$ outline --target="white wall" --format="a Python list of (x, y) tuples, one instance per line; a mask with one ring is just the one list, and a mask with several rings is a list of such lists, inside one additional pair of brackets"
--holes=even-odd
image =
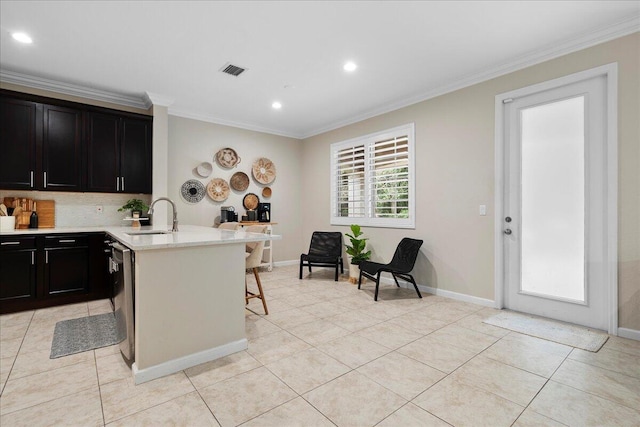
[[(283, 236), (282, 240), (274, 242), (274, 262), (300, 259), (299, 240), (302, 221), (301, 217), (302, 169), (300, 165), (301, 153), (301, 144), (299, 140), (169, 115), (168, 197), (176, 201), (180, 223), (207, 226), (213, 226), (215, 220), (220, 214), (220, 206), (234, 206), (239, 215), (246, 214), (242, 201), (246, 193), (256, 193), (261, 201), (272, 203), (272, 221), (278, 223), (272, 232)], [(212, 178), (224, 178), (228, 183), (233, 173), (241, 171), (250, 176), (250, 185), (244, 193), (231, 190), (229, 198), (223, 202), (216, 202), (207, 196), (200, 202), (196, 204), (187, 203), (180, 194), (181, 184), (190, 179), (198, 179), (205, 187)], [(277, 175), (275, 181), (268, 186), (272, 189), (272, 197), (264, 198), (261, 193), (264, 185), (258, 184), (252, 177), (251, 164), (260, 157), (266, 157), (273, 161), (276, 167)], [(239, 165), (232, 169), (221, 168), (214, 160), (215, 153), (226, 146), (235, 150), (241, 158)], [(200, 163), (206, 161), (213, 164), (213, 173), (207, 178), (201, 178), (194, 170)]]

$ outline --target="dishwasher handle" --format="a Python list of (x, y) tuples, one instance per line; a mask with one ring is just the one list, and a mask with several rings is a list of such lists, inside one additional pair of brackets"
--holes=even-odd
[(109, 257), (109, 267), (108, 265), (109, 273), (112, 274), (113, 274), (119, 271), (119, 264), (111, 257)]

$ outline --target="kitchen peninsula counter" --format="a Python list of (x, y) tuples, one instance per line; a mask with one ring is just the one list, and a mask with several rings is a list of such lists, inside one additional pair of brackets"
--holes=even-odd
[(136, 384), (151, 380), (246, 349), (248, 345), (245, 332), (245, 247), (248, 242), (279, 240), (281, 236), (225, 230), (208, 227), (180, 225), (180, 232), (167, 232), (167, 227), (127, 227), (115, 226), (93, 227), (74, 227), (47, 229), (23, 229), (0, 233), (4, 235), (59, 234), (106, 232), (134, 252), (134, 264), (135, 354), (132, 369)]
[(246, 349), (248, 345), (245, 334), (245, 243), (281, 238), (277, 236), (194, 226), (180, 226), (180, 231), (166, 234), (130, 234), (137, 232), (131, 228), (106, 228), (107, 232), (135, 252), (134, 276), (135, 296), (135, 361), (132, 367), (136, 384), (157, 378)]

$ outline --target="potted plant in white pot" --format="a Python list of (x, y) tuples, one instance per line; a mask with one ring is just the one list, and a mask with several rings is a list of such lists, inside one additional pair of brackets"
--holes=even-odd
[(358, 282), (359, 274), (359, 265), (361, 261), (369, 260), (371, 255), (371, 251), (365, 252), (367, 238), (359, 238), (364, 234), (361, 230), (361, 226), (354, 224), (350, 226), (352, 234), (345, 233), (347, 237), (349, 237), (351, 245), (345, 245), (347, 254), (351, 257), (349, 268), (349, 282), (354, 284)]
[[(131, 211), (131, 217), (136, 219), (144, 217), (150, 207), (141, 199), (129, 199), (122, 207), (117, 210), (120, 212), (127, 211), (127, 210)], [(142, 225), (149, 225), (149, 220), (142, 220)]]

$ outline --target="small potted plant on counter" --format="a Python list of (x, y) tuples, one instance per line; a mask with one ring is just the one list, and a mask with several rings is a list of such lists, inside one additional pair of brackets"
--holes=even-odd
[(348, 236), (352, 245), (345, 245), (347, 254), (351, 257), (349, 268), (349, 281), (353, 284), (357, 283), (359, 276), (359, 265), (361, 261), (369, 260), (371, 255), (371, 251), (365, 252), (366, 242), (367, 238), (359, 238), (364, 234), (361, 230), (361, 226), (354, 224), (350, 226), (352, 234), (346, 233), (347, 238)]
[[(127, 211), (127, 210), (131, 211), (131, 217), (136, 219), (144, 216), (150, 207), (143, 201), (139, 199), (130, 199), (120, 208), (117, 210), (120, 212)], [(143, 225), (148, 225), (148, 220), (143, 221)]]

